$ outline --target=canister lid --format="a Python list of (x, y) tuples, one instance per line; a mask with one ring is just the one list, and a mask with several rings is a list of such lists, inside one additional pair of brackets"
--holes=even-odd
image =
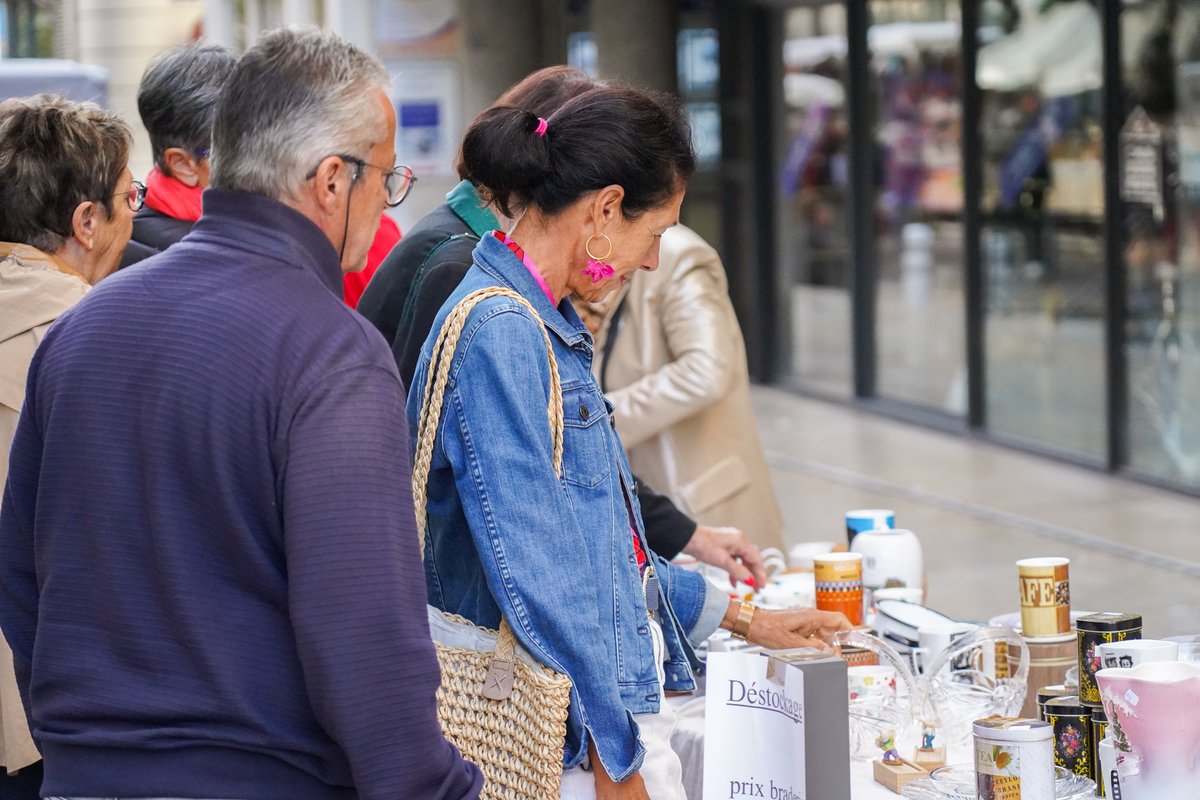
[(1074, 622), (1078, 631), (1115, 631), (1137, 629), (1142, 628), (1142, 616), (1136, 613), (1114, 612), (1103, 612), (1080, 617)]
[(994, 716), (974, 721), (973, 726), (974, 735), (994, 740), (1011, 741), (1036, 741), (1049, 740), (1053, 738), (1053, 728), (1049, 723), (1034, 719)]
[(1093, 706), (1091, 712), (1092, 720), (1096, 722), (1108, 723), (1106, 712), (1103, 706)]
[(1091, 717), (1091, 707), (1081, 701), (1078, 696), (1070, 695), (1051, 699), (1044, 704), (1046, 715)]
[(1036, 697), (1038, 704), (1044, 704), (1050, 699), (1071, 694), (1072, 690), (1067, 688), (1063, 683), (1058, 685), (1044, 686), (1037, 690)]

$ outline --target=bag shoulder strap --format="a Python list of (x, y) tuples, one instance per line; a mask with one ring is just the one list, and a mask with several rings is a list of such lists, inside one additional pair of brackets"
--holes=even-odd
[[(530, 303), (518, 293), (503, 287), (488, 287), (471, 293), (457, 303), (445, 319), (433, 347), (430, 367), (425, 384), (418, 424), (416, 451), (413, 466), (412, 488), (420, 551), (423, 557), (427, 528), (427, 500), (428, 478), (447, 385), (456, 348), (469, 315), (477, 304), (492, 297), (504, 296), (515, 300), (527, 309), (539, 326), (546, 348), (551, 384), (547, 412), (553, 448), (553, 464), (556, 474), (561, 476), (563, 452), (563, 415), (561, 385), (557, 362), (549, 336), (540, 317)], [(504, 699), (511, 691), (514, 662), (515, 638), (506, 620), (502, 618), (493, 662), (483, 694), (493, 699)]]

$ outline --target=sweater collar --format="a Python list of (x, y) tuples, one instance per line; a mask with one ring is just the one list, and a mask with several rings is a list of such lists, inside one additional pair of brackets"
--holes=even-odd
[(192, 242), (203, 241), (253, 252), (312, 274), (332, 292), (341, 297), (343, 285), (343, 275), (337, 253), (327, 236), (310, 220), (298, 211), (274, 199), (245, 192), (208, 188), (203, 193), (203, 214), (187, 238)]
[(502, 242), (493, 235), (484, 235), (474, 250), (475, 261), (478, 266), (501, 283), (513, 289), (530, 302), (546, 326), (570, 347), (585, 340), (590, 346), (591, 336), (573, 308), (569, 298), (563, 298), (555, 308), (519, 258)]
[(499, 221), (485, 206), (473, 184), (467, 180), (463, 180), (446, 195), (446, 200), (451, 210), (467, 224), (476, 237), (482, 239), (492, 230), (499, 227)]

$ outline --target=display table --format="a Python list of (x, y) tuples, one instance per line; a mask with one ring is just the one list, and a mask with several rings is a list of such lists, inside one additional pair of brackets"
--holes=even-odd
[[(672, 745), (682, 761), (684, 785), (689, 800), (703, 800), (704, 746), (704, 697), (679, 697), (669, 701), (676, 707), (677, 723), (672, 738)], [(873, 777), (871, 762), (851, 760), (851, 800), (896, 800), (901, 797), (875, 781)], [(970, 745), (964, 745), (951, 749), (949, 763), (971, 761)], [(811, 800), (837, 800), (832, 798), (814, 798)]]

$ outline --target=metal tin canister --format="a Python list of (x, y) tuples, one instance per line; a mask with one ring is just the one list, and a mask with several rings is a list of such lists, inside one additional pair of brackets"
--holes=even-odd
[(1052, 731), (1050, 724), (1040, 720), (1002, 717), (988, 717), (977, 721), (973, 724), (977, 797), (981, 800), (1007, 800), (1013, 798), (1036, 800), (1054, 797), (1055, 789)]
[(1116, 612), (1103, 612), (1076, 619), (1079, 674), (1079, 696), (1082, 701), (1094, 705), (1100, 703), (1100, 695), (1094, 674), (1103, 667), (1096, 647), (1101, 644), (1141, 638), (1142, 618), (1140, 614)]
[(1050, 700), (1059, 697), (1070, 695), (1074, 693), (1074, 689), (1070, 689), (1063, 683), (1039, 688), (1036, 693), (1036, 702), (1038, 719), (1045, 720), (1045, 704)]
[(1098, 795), (1104, 797), (1104, 788), (1101, 776), (1101, 767), (1099, 757), (1099, 744), (1105, 737), (1108, 723), (1107, 716), (1103, 706), (1091, 706), (1091, 724), (1090, 739), (1092, 762), (1092, 778), (1096, 783)]
[(1052, 726), (1054, 739), (1054, 763), (1082, 777), (1091, 777), (1091, 708), (1083, 703), (1075, 696), (1064, 696), (1051, 699), (1045, 705), (1045, 721)]

